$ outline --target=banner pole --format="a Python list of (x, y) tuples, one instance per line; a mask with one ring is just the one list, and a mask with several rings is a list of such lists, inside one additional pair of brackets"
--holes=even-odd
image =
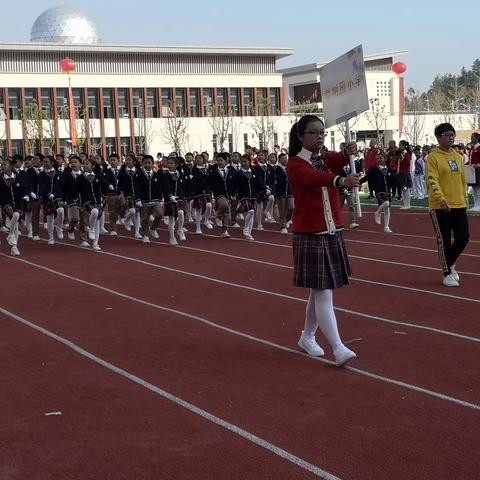
[[(353, 187), (353, 193), (355, 202), (355, 206), (357, 217), (362, 218), (362, 213), (361, 209), (359, 191), (359, 187)], [(351, 143), (351, 135), (349, 119), (345, 121), (346, 135), (346, 141)], [(352, 174), (356, 174), (355, 159), (356, 158), (352, 155), (349, 156), (350, 166), (350, 170)]]

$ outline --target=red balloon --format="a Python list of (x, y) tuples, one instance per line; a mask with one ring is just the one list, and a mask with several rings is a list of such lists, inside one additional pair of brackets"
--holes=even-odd
[(76, 67), (76, 63), (71, 59), (67, 57), (60, 61), (60, 67), (63, 73), (69, 73), (74, 72)]
[(400, 75), (406, 72), (407, 70), (407, 66), (405, 63), (401, 62), (397, 62), (392, 65), (392, 71), (398, 75)]

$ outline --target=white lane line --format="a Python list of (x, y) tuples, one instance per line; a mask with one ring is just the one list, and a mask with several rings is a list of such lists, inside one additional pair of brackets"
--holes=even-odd
[[(194, 320), (209, 326), (237, 336), (287, 352), (299, 355), (310, 360), (319, 361), (327, 364), (334, 365), (334, 362), (322, 358), (312, 357), (297, 350), (292, 349), (224, 326), (220, 325), (201, 317), (140, 299), (111, 289), (49, 268), (17, 257), (11, 257), (1, 253), (0, 255), (15, 261), (21, 262), (56, 275), (109, 293), (118, 297), (156, 309), (175, 314), (179, 316)], [(361, 375), (410, 390), (425, 394), (429, 396), (443, 400), (476, 410), (480, 410), (480, 404), (475, 404), (453, 397), (404, 382), (393, 379), (360, 369), (346, 366), (345, 369), (349, 370)]]
[(101, 366), (139, 385), (165, 399), (232, 433), (233, 433), (287, 461), (325, 480), (340, 480), (340, 478), (335, 476), (323, 469), (310, 463), (305, 460), (254, 434), (235, 425), (167, 391), (162, 389), (131, 373), (123, 369), (116, 366), (86, 350), (71, 341), (52, 332), (3, 308), (0, 307), (0, 313), (26, 326), (39, 332), (60, 343), (84, 357)]
[[(165, 266), (139, 259), (111, 252), (103, 251), (93, 253), (106, 255), (141, 264), (151, 267), (168, 271), (182, 275), (190, 276), (204, 280), (254, 292), (300, 302), (307, 303), (303, 298), (261, 289), (223, 280)], [(465, 340), (480, 342), (479, 338), (469, 336), (431, 327), (405, 322), (396, 321), (343, 308), (337, 307), (333, 308), (339, 311), (371, 320), (375, 320), (390, 324), (406, 326), (412, 328), (438, 333)], [(283, 265), (255, 260), (256, 263), (261, 263), (276, 267), (286, 268), (291, 270), (292, 268)], [(72, 248), (79, 248), (85, 250), (89, 250), (63, 242), (56, 242)], [(237, 257), (246, 260), (250, 260), (245, 257)], [(439, 294), (443, 297), (449, 295)], [(152, 242), (156, 244), (162, 242)]]

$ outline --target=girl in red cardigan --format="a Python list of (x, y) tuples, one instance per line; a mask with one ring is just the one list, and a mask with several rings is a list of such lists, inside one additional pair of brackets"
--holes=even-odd
[(341, 340), (333, 307), (333, 289), (349, 284), (350, 266), (342, 234), (343, 226), (341, 209), (339, 199), (339, 188), (355, 187), (359, 185), (359, 174), (342, 177), (339, 173), (349, 160), (347, 156), (355, 154), (357, 149), (355, 143), (348, 144), (342, 153), (324, 152), (325, 127), (323, 123), (316, 115), (305, 115), (295, 124), (290, 132), (289, 159), (287, 166), (287, 173), (294, 197), (295, 209), (293, 221), (294, 286), (311, 289), (306, 311), (305, 327), (297, 344), (311, 356), (323, 356), (324, 352), (314, 339), (318, 326), (331, 346), (337, 366), (341, 366), (356, 357), (355, 353), (347, 348)]

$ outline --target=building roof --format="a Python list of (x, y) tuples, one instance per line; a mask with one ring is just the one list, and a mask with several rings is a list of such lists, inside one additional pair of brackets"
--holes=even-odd
[[(324, 66), (330, 62), (329, 60), (321, 62), (306, 64), (288, 68), (278, 69), (278, 72), (287, 75), (292, 75), (320, 70)], [(404, 50), (388, 52), (377, 54), (365, 55), (364, 58), (365, 63), (372, 61), (380, 60), (390, 58), (396, 56), (402, 56), (408, 54), (408, 51)]]
[(4, 51), (31, 52), (35, 51), (58, 52), (112, 53), (145, 53), (160, 54), (211, 55), (250, 56), (274, 56), (277, 60), (292, 55), (295, 51), (290, 48), (252, 47), (203, 46), (164, 46), (142, 45), (101, 44), (91, 45), (58, 44), (46, 43), (6, 43), (4, 42), (0, 44), (0, 51)]

